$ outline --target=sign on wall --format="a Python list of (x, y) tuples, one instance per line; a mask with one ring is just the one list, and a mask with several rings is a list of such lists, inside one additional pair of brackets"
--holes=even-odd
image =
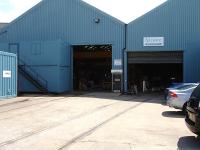
[(114, 66), (121, 66), (122, 64), (122, 60), (120, 59), (115, 59), (114, 62)]
[(121, 69), (117, 69), (119, 70), (112, 69), (111, 72), (113, 74), (122, 74), (123, 72), (123, 70)]
[(3, 78), (11, 78), (11, 75), (12, 77), (11, 71), (8, 70), (4, 70), (3, 73)]
[(143, 46), (145, 47), (158, 46), (159, 47), (160, 46), (164, 46), (164, 37), (144, 37), (143, 40)]

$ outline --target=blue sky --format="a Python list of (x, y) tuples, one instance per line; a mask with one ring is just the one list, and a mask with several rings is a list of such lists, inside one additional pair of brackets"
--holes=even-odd
[(42, 0), (0, 0), (0, 22), (10, 22), (22, 14), (29, 9), (35, 5)]
[[(141, 16), (147, 12), (158, 6), (167, 0), (82, 0), (94, 6), (111, 15), (126, 23), (127, 23)], [(0, 22), (10, 22), (16, 18), (35, 5), (41, 1), (42, 0), (0, 0)]]
[(11, 4), (9, 0), (0, 0), (0, 9), (2, 12), (6, 12), (5, 13), (13, 10), (13, 5)]

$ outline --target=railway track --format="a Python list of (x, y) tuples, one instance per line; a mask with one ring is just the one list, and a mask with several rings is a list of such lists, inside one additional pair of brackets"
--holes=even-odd
[[(62, 120), (62, 122), (59, 122), (51, 125), (47, 127), (43, 128), (40, 129), (23, 135), (16, 138), (11, 139), (0, 143), (0, 148), (3, 147), (4, 147), (27, 138), (41, 133), (63, 125), (69, 122), (74, 120), (79, 119), (88, 115), (90, 115), (99, 111), (103, 110), (119, 103), (121, 102), (114, 102), (114, 103), (103, 105), (96, 108), (90, 111), (82, 113), (78, 115), (72, 117), (65, 120)], [(139, 104), (133, 105), (125, 109), (124, 110), (117, 113), (111, 117), (104, 121), (98, 124), (89, 130), (84, 132), (77, 136), (73, 138), (58, 149), (60, 150), (68, 148), (68, 147), (79, 140), (80, 140), (91, 134), (97, 130), (99, 128), (113, 120), (124, 114), (129, 111), (138, 107), (144, 103), (142, 102), (151, 101), (148, 99), (145, 100), (140, 102)], [(131, 98), (129, 99), (126, 100), (129, 101), (133, 99), (134, 98)]]

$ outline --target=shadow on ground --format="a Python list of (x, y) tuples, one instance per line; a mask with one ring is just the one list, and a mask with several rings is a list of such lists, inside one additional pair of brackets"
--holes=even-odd
[[(29, 96), (35, 97), (39, 96), (52, 97), (77, 97), (90, 98), (107, 99), (111, 100), (128, 101), (136, 102), (153, 103), (160, 104), (164, 105), (166, 103), (164, 99), (164, 94), (162, 93), (144, 93), (146, 94), (141, 93), (136, 95), (124, 94), (108, 92), (71, 92), (71, 93), (55, 94), (43, 94), (45, 95), (39, 94), (32, 94)], [(24, 97), (22, 96), (27, 96), (27, 94), (24, 94), (20, 96)]]
[(90, 92), (92, 93), (87, 93), (80, 96), (81, 97), (96, 98), (103, 99), (118, 100), (127, 101), (140, 102), (144, 101), (149, 103), (153, 103), (164, 104), (165, 102), (163, 93), (149, 93), (133, 95), (127, 94), (114, 93), (108, 92), (109, 93), (101, 92)]
[(185, 116), (183, 112), (181, 111), (166, 111), (162, 113), (162, 116), (172, 118), (184, 118)]
[(185, 137), (181, 137), (179, 140), (177, 146), (178, 144), (178, 150), (200, 150), (200, 137), (191, 136), (187, 136)]

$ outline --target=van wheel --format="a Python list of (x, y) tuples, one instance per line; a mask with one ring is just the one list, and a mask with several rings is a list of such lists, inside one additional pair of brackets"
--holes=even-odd
[(186, 110), (187, 104), (186, 102), (183, 106), (182, 111), (184, 114), (185, 116), (186, 114)]

